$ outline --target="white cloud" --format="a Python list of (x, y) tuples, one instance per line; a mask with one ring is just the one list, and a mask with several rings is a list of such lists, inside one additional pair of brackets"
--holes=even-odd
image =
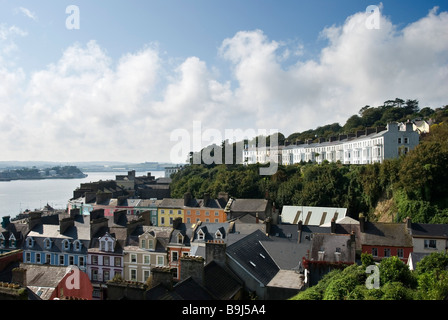
[(29, 9), (22, 7), (17, 8), (17, 10), (23, 14), (25, 16), (35, 21), (37, 21), (37, 16), (33, 11), (32, 13)]
[[(390, 98), (419, 99), (421, 106), (439, 107), (447, 103), (446, 85), (448, 78), (448, 42), (441, 40), (448, 38), (448, 13), (432, 10), (427, 16), (399, 30), (389, 19), (382, 17), (380, 30), (367, 29), (365, 25), (366, 13), (358, 13), (347, 18), (343, 25), (327, 27), (320, 35), (329, 42), (316, 59), (306, 61), (301, 54), (304, 46), (269, 39), (261, 30), (237, 32), (233, 37), (223, 40), (219, 52), (220, 57), (230, 63), (233, 79), (219, 81), (217, 76), (221, 72), (198, 57), (189, 57), (181, 61), (162, 58), (156, 46), (148, 46), (137, 52), (128, 53), (115, 62), (97, 42), (91, 41), (86, 44), (75, 44), (65, 49), (59, 60), (44, 68), (27, 75), (22, 69), (9, 65), (0, 65), (0, 81), (5, 84), (0, 90), (0, 137), (5, 144), (1, 160), (18, 160), (33, 159), (67, 161), (90, 160), (169, 161), (170, 149), (177, 143), (170, 141), (170, 133), (181, 127), (192, 134), (193, 121), (201, 121), (202, 130), (218, 129), (224, 137), (225, 129), (278, 129), (286, 135), (335, 122), (343, 125), (345, 120), (366, 104), (378, 105)], [(5, 26), (0, 31), (0, 38), (21, 33)]]

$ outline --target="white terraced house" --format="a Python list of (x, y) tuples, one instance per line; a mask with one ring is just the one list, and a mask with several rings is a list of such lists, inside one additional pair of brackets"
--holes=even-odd
[(266, 163), (270, 162), (270, 155), (272, 155), (272, 162), (280, 163), (286, 165), (309, 161), (314, 162), (321, 163), (325, 160), (331, 162), (335, 162), (339, 161), (344, 164), (368, 164), (377, 162), (381, 162), (386, 159), (396, 158), (403, 154), (405, 154), (417, 146), (419, 142), (419, 133), (413, 130), (413, 124), (408, 122), (404, 124), (390, 123), (385, 127), (371, 128), (356, 132), (356, 134), (342, 135), (325, 140), (321, 139), (317, 142), (311, 142), (303, 143), (299, 142), (275, 148), (258, 148), (254, 146), (245, 145), (243, 152), (244, 164)]

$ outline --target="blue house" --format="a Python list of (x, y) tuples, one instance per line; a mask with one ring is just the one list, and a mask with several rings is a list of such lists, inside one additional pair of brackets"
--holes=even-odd
[(59, 224), (50, 224), (42, 223), (40, 217), (39, 213), (35, 213), (30, 217), (29, 222), (30, 230), (23, 244), (23, 260), (25, 263), (38, 264), (45, 264), (57, 266), (65, 266), (74, 265), (79, 267), (81, 271), (86, 271), (87, 255), (90, 239), (90, 223), (89, 218), (78, 214), (78, 211), (72, 210), (70, 214), (59, 214)]

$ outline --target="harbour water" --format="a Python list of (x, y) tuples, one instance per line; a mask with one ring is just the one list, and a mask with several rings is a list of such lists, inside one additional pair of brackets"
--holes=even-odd
[[(92, 182), (102, 180), (114, 180), (116, 175), (123, 175), (127, 172), (85, 172), (89, 175), (85, 178), (75, 179), (58, 179), (26, 180), (0, 181), (0, 217), (9, 215), (12, 218), (27, 209), (32, 210), (43, 208), (47, 204), (56, 209), (66, 209), (68, 200), (73, 197), (73, 191), (80, 186), (81, 183)], [(164, 171), (151, 171), (151, 175), (157, 177), (164, 177)], [(136, 172), (136, 176), (140, 176), (147, 175), (147, 172)]]

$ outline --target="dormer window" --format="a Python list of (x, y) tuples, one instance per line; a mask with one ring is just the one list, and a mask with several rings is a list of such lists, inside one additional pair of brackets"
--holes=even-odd
[(223, 239), (223, 235), (222, 234), (218, 229), (215, 234), (215, 238), (218, 239)]
[(70, 248), (70, 241), (68, 239), (64, 239), (62, 242), (63, 248), (63, 250), (69, 250)]
[(32, 248), (34, 245), (34, 239), (32, 237), (28, 237), (26, 240), (26, 243), (28, 248)]
[(52, 240), (50, 238), (46, 238), (45, 240), (44, 238), (44, 248), (46, 249), (50, 249), (52, 245)]
[(82, 247), (82, 245), (81, 241), (77, 240), (75, 240), (73, 244), (74, 250), (76, 251), (80, 251)]
[(103, 251), (109, 252), (113, 252), (114, 250), (115, 239), (112, 237), (107, 232), (107, 234), (99, 239), (100, 245), (100, 250)]
[(183, 243), (183, 239), (184, 239), (183, 235), (179, 233), (177, 236), (177, 242), (178, 244), (182, 244)]
[(198, 233), (198, 240), (204, 240), (205, 238), (205, 233), (201, 230), (199, 230)]

